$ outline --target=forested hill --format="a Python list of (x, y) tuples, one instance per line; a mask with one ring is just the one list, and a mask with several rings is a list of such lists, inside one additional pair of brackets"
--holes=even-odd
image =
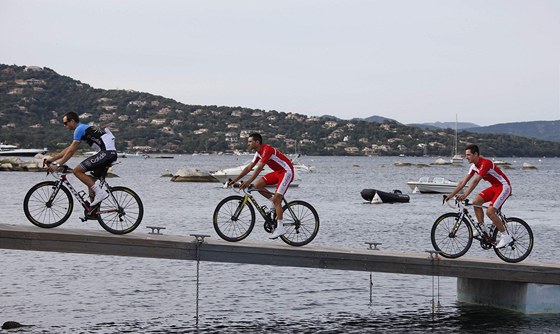
[[(71, 137), (62, 124), (62, 116), (69, 111), (76, 111), (84, 122), (93, 123), (110, 128), (117, 138), (117, 148), (122, 151), (141, 149), (173, 153), (245, 151), (246, 147), (246, 136), (252, 132), (261, 132), (267, 142), (289, 153), (296, 151), (310, 155), (420, 155), (449, 156), (453, 153), (454, 130), (425, 130), (386, 120), (381, 123), (356, 119), (342, 120), (329, 117), (311, 117), (300, 114), (235, 107), (188, 105), (163, 97), (135, 91), (95, 89), (87, 84), (59, 74), (48, 68), (0, 65), (0, 142), (16, 145), (22, 148), (47, 148), (53, 152), (70, 143)], [(485, 156), (560, 156), (560, 143), (531, 139), (509, 135), (484, 134), (460, 132), (460, 148), (471, 142), (479, 144)]]

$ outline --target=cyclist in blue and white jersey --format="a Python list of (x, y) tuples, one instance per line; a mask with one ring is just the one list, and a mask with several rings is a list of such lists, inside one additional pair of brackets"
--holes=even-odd
[(50, 162), (56, 162), (60, 165), (65, 164), (75, 153), (81, 141), (84, 141), (98, 152), (94, 155), (89, 157), (83, 161), (73, 169), (74, 175), (81, 181), (89, 187), (90, 198), (94, 198), (89, 206), (93, 207), (109, 196), (108, 193), (100, 187), (99, 182), (85, 173), (90, 170), (94, 177), (99, 177), (106, 166), (117, 160), (117, 152), (115, 146), (115, 136), (107, 129), (103, 129), (97, 126), (80, 123), (78, 114), (75, 112), (67, 112), (63, 118), (63, 124), (68, 130), (73, 131), (73, 140), (71, 144), (62, 151), (46, 161), (49, 165), (49, 172), (55, 171), (57, 167)]

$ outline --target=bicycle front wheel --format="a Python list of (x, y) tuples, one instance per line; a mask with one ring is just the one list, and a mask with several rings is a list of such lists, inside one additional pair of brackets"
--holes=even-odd
[(213, 215), (213, 226), (218, 235), (224, 240), (232, 242), (240, 241), (246, 238), (251, 232), (255, 224), (255, 212), (253, 206), (248, 202), (244, 204), (244, 197), (236, 195), (232, 195), (222, 200), (217, 206)]
[[(512, 217), (506, 219), (506, 227), (513, 240), (509, 245), (503, 248), (494, 248), (495, 252), (499, 258), (508, 263), (516, 263), (525, 259), (532, 251), (534, 239), (532, 230), (528, 224), (520, 218)], [(495, 241), (498, 231), (499, 230), (495, 229), (493, 237)]]
[(312, 205), (306, 202), (297, 200), (290, 202), (283, 207), (283, 217), (286, 233), (279, 237), (287, 244), (294, 246), (302, 246), (307, 244), (313, 240), (318, 233), (320, 223), (318, 214)]
[(457, 258), (463, 255), (468, 251), (472, 244), (472, 228), (468, 220), (464, 217), (460, 220), (460, 215), (457, 213), (446, 213), (439, 217), (433, 224), (431, 232), (431, 239), (433, 247), (436, 251), (440, 251), (442, 256), (448, 258)]
[(130, 189), (125, 187), (118, 186), (116, 187), (110, 187), (110, 196), (101, 203), (97, 213), (97, 219), (100, 225), (107, 231), (114, 234), (125, 234), (133, 231), (139, 226), (142, 220), (144, 211), (142, 202), (140, 198), (135, 192)]
[(24, 213), (28, 220), (35, 225), (44, 228), (52, 228), (63, 224), (71, 215), (73, 208), (73, 199), (69, 191), (66, 187), (62, 186), (57, 190), (57, 182), (53, 181), (47, 181), (36, 184), (28, 191), (23, 202)]

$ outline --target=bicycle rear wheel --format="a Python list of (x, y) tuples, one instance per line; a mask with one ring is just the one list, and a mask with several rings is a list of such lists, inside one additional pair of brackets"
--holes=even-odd
[[(57, 191), (57, 182), (53, 181), (44, 181), (33, 186), (27, 193), (23, 202), (24, 213), (28, 220), (35, 225), (44, 228), (52, 228), (63, 224), (71, 215), (73, 208), (73, 199), (68, 189), (63, 186)], [(55, 191), (58, 193), (54, 194)]]
[(472, 228), (465, 216), (459, 221), (460, 215), (457, 213), (446, 213), (435, 220), (431, 232), (431, 238), (432, 244), (435, 250), (440, 251), (442, 256), (448, 258), (457, 258), (463, 255), (468, 251), (472, 244)]
[(140, 224), (143, 217), (143, 205), (141, 199), (135, 192), (130, 189), (125, 187), (118, 186), (116, 187), (110, 187), (110, 195), (108, 198), (101, 202), (100, 206), (96, 213), (99, 224), (107, 231), (114, 234), (124, 234), (134, 231)]
[(307, 244), (313, 240), (318, 233), (320, 223), (318, 214), (312, 205), (306, 202), (297, 200), (290, 202), (283, 207), (283, 217), (286, 233), (279, 237), (287, 244), (294, 246), (302, 246)]
[[(507, 230), (513, 239), (513, 242), (503, 248), (494, 248), (495, 252), (499, 258), (508, 263), (516, 263), (525, 259), (532, 251), (534, 240), (533, 233), (530, 227), (526, 222), (519, 218), (514, 217), (510, 217), (506, 219)], [(496, 228), (493, 236), (495, 241), (498, 231)]]
[(246, 238), (251, 232), (255, 224), (255, 212), (253, 206), (248, 202), (244, 204), (244, 197), (235, 195), (224, 198), (217, 206), (213, 215), (213, 226), (218, 235), (224, 240), (232, 242), (240, 241)]

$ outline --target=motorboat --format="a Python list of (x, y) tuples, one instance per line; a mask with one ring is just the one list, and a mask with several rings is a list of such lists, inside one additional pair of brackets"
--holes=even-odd
[[(212, 176), (220, 182), (225, 184), (228, 180), (233, 179), (240, 175), (243, 170), (250, 162), (250, 161), (242, 165), (230, 168), (223, 169), (216, 171), (211, 171), (210, 174)], [(296, 170), (294, 165), (294, 170), (295, 174), (294, 179), (290, 185), (290, 187), (295, 187), (299, 186), (300, 181), (297, 176), (299, 175), (298, 170)], [(264, 175), (268, 173), (273, 172), (272, 171), (266, 164), (264, 168), (259, 175)]]
[[(100, 151), (85, 151), (87, 152), (83, 152), (82, 155), (85, 156), (89, 157), (97, 154)], [(126, 158), (130, 156), (130, 154), (125, 152), (117, 152), (117, 157), (120, 158)]]
[[(425, 176), (416, 181), (411, 181), (407, 182), (408, 186), (413, 190), (413, 193), (450, 193), (457, 187), (458, 183), (448, 180), (442, 177), (437, 177)], [(459, 192), (462, 193), (463, 189)]]
[(21, 149), (16, 146), (12, 145), (0, 144), (0, 156), (20, 156), (33, 157), (38, 154), (45, 154), (48, 152), (47, 148), (41, 149)]
[(399, 190), (393, 190), (393, 192), (388, 192), (382, 191), (375, 189), (363, 189), (360, 193), (363, 199), (373, 204), (388, 203), (407, 203), (410, 201), (410, 197), (408, 195), (404, 194)]

